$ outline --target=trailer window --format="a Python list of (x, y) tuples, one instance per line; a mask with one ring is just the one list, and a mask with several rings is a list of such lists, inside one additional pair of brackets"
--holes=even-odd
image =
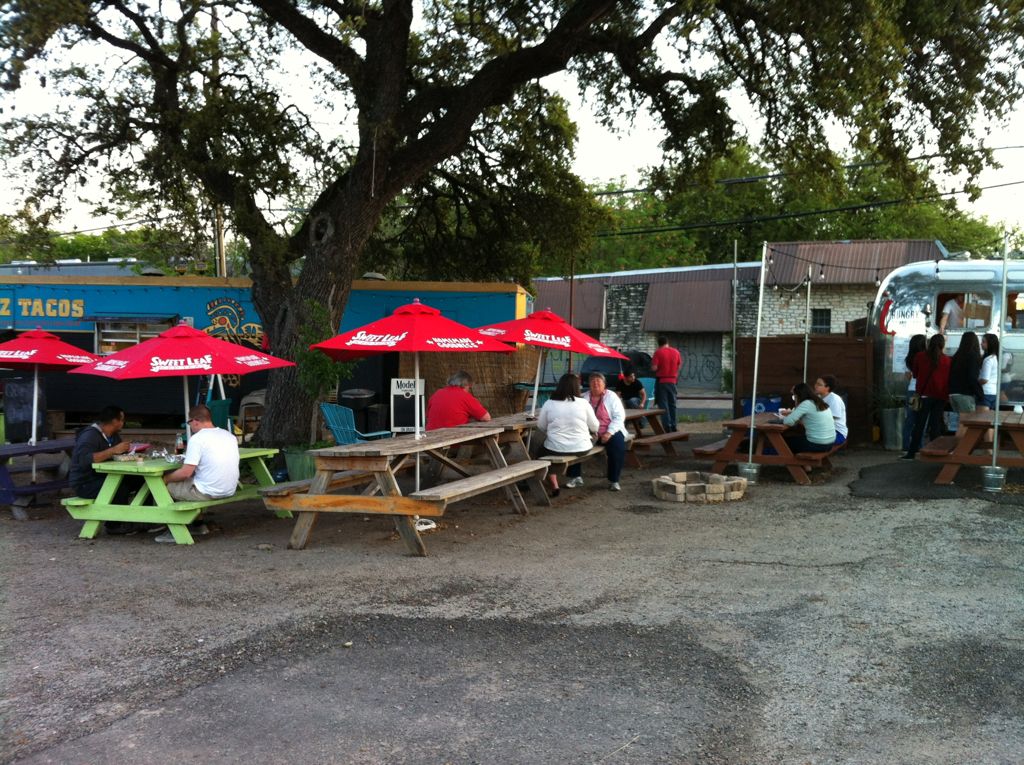
[(986, 329), (990, 326), (992, 318), (992, 294), (987, 291), (974, 291), (976, 292), (939, 293), (936, 303), (939, 329), (943, 332)]
[(100, 355), (108, 355), (137, 344), (142, 341), (156, 336), (170, 328), (171, 324), (167, 323), (154, 324), (125, 321), (96, 321), (96, 353)]
[(1004, 325), (1004, 330), (1015, 330), (1024, 329), (1024, 293), (1018, 292), (1008, 292)]

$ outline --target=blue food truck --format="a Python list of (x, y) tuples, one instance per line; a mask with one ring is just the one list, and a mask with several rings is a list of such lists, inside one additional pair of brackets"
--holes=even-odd
[[(0, 340), (39, 326), (71, 344), (97, 354), (109, 354), (154, 336), (182, 321), (215, 337), (260, 348), (264, 341), (262, 322), (251, 301), (251, 282), (244, 278), (142, 275), (132, 270), (133, 264), (109, 263), (39, 265), (22, 263), (0, 266)], [(442, 311), (445, 316), (473, 327), (520, 317), (528, 313), (530, 296), (521, 286), (509, 283), (402, 282), (374, 279), (355, 280), (339, 331), (351, 329), (386, 315), (416, 298)], [(173, 427), (180, 422), (181, 381), (171, 379), (116, 381), (91, 375), (44, 374), (45, 407), (70, 424), (88, 422), (98, 409), (115, 402), (149, 425)], [(360, 363), (348, 385), (383, 392), (385, 379), (398, 361), (375, 357)], [(239, 400), (247, 393), (266, 386), (266, 375), (257, 373), (240, 378), (223, 378), (236, 412)], [(17, 440), (18, 413), (10, 411), (16, 397), (6, 401), (9, 439)], [(5, 379), (24, 377), (24, 372), (9, 370), (0, 372)], [(202, 377), (190, 380), (197, 397)]]

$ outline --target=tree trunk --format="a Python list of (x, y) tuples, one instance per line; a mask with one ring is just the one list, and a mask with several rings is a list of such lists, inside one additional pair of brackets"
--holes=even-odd
[[(299, 278), (293, 284), (287, 264), (295, 257), (281, 257), (286, 245), (279, 239), (266, 242), (262, 251), (253, 250), (253, 300), (269, 336), (271, 353), (295, 361), (299, 350), (299, 331), (308, 321), (308, 304), (312, 302), (327, 309), (333, 333), (337, 332), (363, 250), (382, 214), (384, 200), (352, 191), (342, 197), (333, 213), (314, 215), (304, 254), (305, 258)], [(277, 447), (308, 443), (309, 427), (318, 398), (305, 390), (299, 382), (298, 367), (271, 370), (264, 415), (255, 439), (259, 444)], [(298, 246), (293, 239), (290, 246)]]

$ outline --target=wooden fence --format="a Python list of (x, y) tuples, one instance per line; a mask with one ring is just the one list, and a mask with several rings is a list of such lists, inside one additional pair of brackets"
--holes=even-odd
[[(837, 392), (847, 396), (847, 417), (850, 443), (871, 443), (874, 420), (871, 404), (874, 375), (872, 341), (862, 337), (850, 337), (839, 335), (812, 335), (808, 349), (808, 382), (813, 385), (814, 380), (824, 374), (834, 374), (838, 380)], [(793, 385), (803, 379), (804, 338), (800, 335), (762, 338), (757, 397), (783, 396), (783, 407), (792, 407), (789, 392)], [(741, 415), (740, 398), (749, 398), (753, 379), (755, 351), (755, 338), (738, 338), (737, 346), (736, 395), (734, 410), (737, 417)]]

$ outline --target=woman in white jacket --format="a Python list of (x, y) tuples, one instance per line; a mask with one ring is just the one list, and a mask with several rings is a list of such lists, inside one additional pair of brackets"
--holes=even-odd
[[(592, 408), (599, 423), (598, 434), (598, 445), (605, 446), (607, 461), (607, 475), (610, 491), (620, 491), (620, 479), (626, 452), (626, 442), (630, 437), (625, 424), (625, 411), (620, 398), (614, 391), (607, 389), (605, 377), (600, 373), (590, 373), (588, 380), (589, 391), (585, 396)], [(582, 477), (575, 477), (567, 483), (568, 487), (580, 486), (584, 483)]]
[[(538, 418), (538, 428), (546, 433), (541, 454), (572, 455), (583, 455), (593, 447), (592, 433), (598, 432), (599, 424), (592, 407), (581, 396), (579, 377), (569, 372), (560, 378), (555, 391), (543, 406)], [(548, 477), (552, 487), (552, 496), (559, 496), (558, 476), (549, 470)], [(567, 485), (572, 486), (574, 477), (580, 477), (581, 466), (577, 464), (569, 466), (568, 473), (570, 480)]]

